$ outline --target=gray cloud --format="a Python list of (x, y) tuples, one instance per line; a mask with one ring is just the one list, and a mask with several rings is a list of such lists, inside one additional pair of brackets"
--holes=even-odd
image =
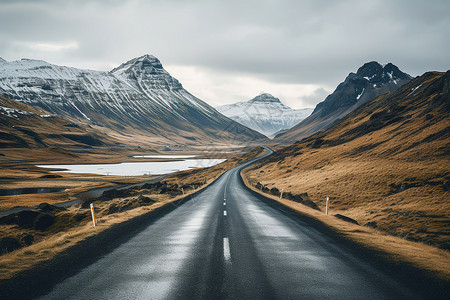
[[(429, 70), (446, 70), (450, 68), (448, 56), (450, 29), (450, 2), (445, 0), (425, 1), (404, 0), (392, 1), (385, 0), (363, 1), (354, 0), (338, 1), (259, 0), (197, 1), (168, 0), (144, 1), (135, 0), (125, 1), (63, 1), (49, 0), (45, 1), (1, 0), (0, 5), (0, 56), (8, 60), (13, 60), (25, 57), (42, 59), (55, 63), (86, 68), (109, 69), (133, 57), (147, 53), (154, 54), (166, 65), (190, 66), (207, 69), (213, 74), (223, 74), (252, 77), (279, 84), (314, 84), (329, 90), (334, 88), (349, 72), (354, 71), (365, 62), (375, 60), (384, 63), (391, 62), (397, 65), (404, 71), (414, 76)], [(77, 45), (71, 48), (63, 45)]]

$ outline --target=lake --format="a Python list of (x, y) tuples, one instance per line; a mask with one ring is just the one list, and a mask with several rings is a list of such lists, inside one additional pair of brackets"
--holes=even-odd
[[(158, 175), (166, 174), (196, 168), (201, 168), (210, 167), (225, 161), (225, 159), (183, 159), (185, 160), (158, 162), (129, 162), (114, 164), (94, 164), (72, 165), (37, 165), (37, 167), (56, 169), (61, 169), (57, 172), (84, 173), (105, 175), (124, 176)], [(156, 157), (159, 158), (168, 158), (166, 157)]]
[(150, 158), (167, 159), (182, 159), (193, 158), (197, 156), (195, 155), (135, 155), (134, 158)]

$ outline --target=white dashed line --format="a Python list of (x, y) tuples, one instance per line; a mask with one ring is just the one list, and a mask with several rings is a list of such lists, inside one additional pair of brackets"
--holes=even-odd
[(227, 216), (227, 212), (226, 209), (223, 213), (224, 216)]
[(228, 238), (223, 238), (223, 243), (224, 257), (225, 261), (230, 262), (231, 262), (231, 256), (230, 251), (229, 242)]
[(226, 203), (224, 201), (223, 205), (226, 206)]

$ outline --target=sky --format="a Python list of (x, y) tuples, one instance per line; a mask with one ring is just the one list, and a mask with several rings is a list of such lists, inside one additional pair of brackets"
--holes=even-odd
[(50, 63), (81, 68), (107, 71), (135, 57), (148, 54), (158, 57), (167, 71), (181, 82), (188, 91), (213, 106), (249, 100), (261, 93), (270, 93), (293, 108), (313, 107), (325, 99), (350, 72), (354, 72), (366, 62), (377, 61), (383, 64), (391, 62), (410, 75), (417, 76), (431, 70), (444, 71), (450, 69), (450, 1), (446, 0), (200, 0), (64, 0), (0, 0), (0, 57), (10, 61), (26, 58), (41, 59)]

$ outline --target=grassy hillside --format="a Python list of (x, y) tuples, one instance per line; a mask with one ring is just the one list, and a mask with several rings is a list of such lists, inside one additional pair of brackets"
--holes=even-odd
[(304, 193), (324, 211), (326, 197), (331, 197), (330, 213), (341, 214), (356, 220), (359, 224), (375, 228), (381, 231), (413, 241), (418, 241), (444, 249), (450, 249), (450, 201), (450, 120), (450, 71), (446, 73), (431, 72), (417, 78), (395, 92), (377, 98), (356, 110), (330, 129), (277, 151), (274, 155), (249, 170), (245, 175), (254, 186), (258, 182), (269, 189), (274, 188), (299, 195)]

